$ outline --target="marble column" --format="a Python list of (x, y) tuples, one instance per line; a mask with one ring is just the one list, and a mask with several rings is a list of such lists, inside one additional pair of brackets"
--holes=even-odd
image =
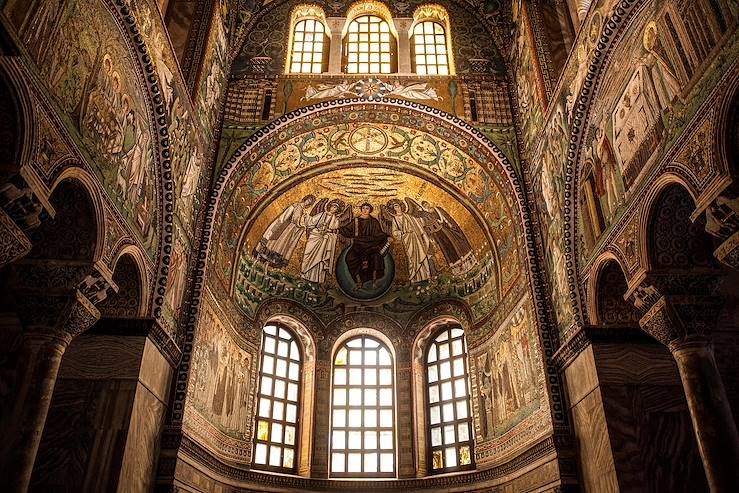
[(315, 376), (315, 389), (316, 393), (315, 397), (316, 407), (315, 413), (312, 467), (311, 478), (328, 478), (330, 465), (329, 456), (329, 445), (327, 437), (330, 437), (330, 413), (331, 391), (330, 387), (331, 377), (331, 366), (330, 355), (323, 355), (316, 361)]
[(394, 25), (398, 34), (397, 54), (398, 58), (398, 64), (397, 73), (403, 75), (411, 74), (412, 68), (410, 50), (410, 29), (413, 22), (413, 18), (393, 18)]
[(72, 339), (93, 325), (100, 315), (99, 311), (79, 290), (75, 290), (63, 306), (59, 307), (60, 300), (49, 298), (35, 306), (38, 311), (57, 312), (57, 324), (50, 326), (41, 324), (24, 326), (23, 342), (20, 352), (21, 372), (16, 380), (15, 397), (11, 422), (6, 430), (11, 433), (3, 450), (3, 473), (7, 491), (18, 492), (25, 492), (28, 488), (35, 459), (46, 419), (62, 357)]
[(694, 292), (709, 293), (714, 292), (704, 280), (675, 279), (668, 281), (663, 277), (655, 282), (641, 285), (634, 294), (634, 301), (638, 308), (647, 309), (640, 322), (641, 327), (654, 338), (666, 345), (676, 360), (691, 416), (695, 435), (710, 488), (714, 492), (734, 491), (739, 482), (739, 436), (731, 411), (727, 395), (714, 358), (711, 341), (711, 332), (716, 325), (722, 304), (721, 299), (708, 295), (689, 295), (661, 294), (666, 291), (673, 291), (675, 286), (693, 285)]
[(329, 63), (328, 74), (342, 74), (342, 61), (343, 57), (342, 48), (343, 46), (342, 31), (346, 21), (346, 17), (328, 17), (326, 20), (331, 34), (329, 56)]

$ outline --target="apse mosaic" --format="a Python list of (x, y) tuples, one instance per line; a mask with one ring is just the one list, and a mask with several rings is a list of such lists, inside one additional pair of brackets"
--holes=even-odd
[(252, 314), (261, 300), (271, 296), (292, 297), (324, 311), (340, 310), (339, 305), (377, 304), (398, 311), (438, 298), (465, 297), (482, 290), (498, 293), (496, 260), (489, 238), (479, 220), (453, 195), (423, 178), (376, 163), (372, 168), (355, 162), (299, 182), (275, 193), (277, 198), (267, 197), (263, 208), (258, 206), (246, 222), (245, 242), (242, 246), (236, 285), (237, 298), (242, 307)]
[[(216, 271), (227, 286), (231, 285), (246, 312), (252, 314), (262, 299), (277, 295), (308, 302), (330, 318), (360, 300), (404, 312), (429, 300), (447, 296), (467, 299), (479, 308), (478, 315), (484, 316), (513, 285), (521, 271), (519, 224), (507, 175), (497, 166), (489, 165), (491, 157), (478, 142), (420, 112), (394, 106), (391, 111), (379, 111), (377, 105), (357, 106), (350, 111), (325, 110), (260, 139), (260, 145), (246, 156), (253, 165), (236, 167), (226, 184), (217, 225)], [(383, 249), (380, 239), (390, 239), (389, 256), (369, 258), (350, 247), (360, 219), (373, 225), (379, 239), (372, 249)], [(305, 227), (313, 221), (337, 230), (328, 241)], [(308, 240), (318, 258), (301, 265)], [(281, 236), (289, 223), (295, 227), (289, 242)], [(333, 258), (316, 267), (329, 250)], [(327, 290), (319, 287), (328, 279), (333, 283)], [(364, 216), (361, 206), (366, 202), (371, 206)], [(475, 245), (483, 250), (475, 252), (469, 245)], [(404, 244), (402, 231), (409, 233)]]

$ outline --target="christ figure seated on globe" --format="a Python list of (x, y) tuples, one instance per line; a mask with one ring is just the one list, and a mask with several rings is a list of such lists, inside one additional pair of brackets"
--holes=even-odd
[(372, 281), (373, 288), (377, 288), (377, 280), (383, 277), (385, 268), (383, 257), (392, 241), (392, 237), (384, 231), (378, 219), (371, 215), (374, 209), (372, 205), (365, 202), (360, 207), (360, 215), (346, 225), (340, 228), (339, 233), (352, 242), (346, 256), (346, 263), (350, 274), (355, 284), (355, 290), (359, 289), (368, 281)]

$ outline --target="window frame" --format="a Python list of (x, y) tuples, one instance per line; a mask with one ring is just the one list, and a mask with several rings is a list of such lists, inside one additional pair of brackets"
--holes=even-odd
[[(423, 352), (423, 372), (425, 428), (424, 432), (426, 436), (425, 453), (427, 464), (426, 471), (429, 476), (472, 470), (476, 469), (474, 453), (475, 449), (475, 432), (472, 411), (472, 399), (471, 376), (466, 334), (460, 323), (446, 323), (432, 331)], [(442, 435), (442, 445), (434, 447), (432, 443), (432, 426), (438, 426), (443, 430), (444, 426), (443, 418), (439, 423), (432, 425), (431, 420), (430, 384), (428, 374), (429, 365), (428, 358), (431, 348), (436, 342), (438, 337), (446, 330), (449, 334), (447, 341), (452, 341), (451, 331), (455, 329), (461, 330), (464, 351), (462, 359), (464, 364), (466, 392), (467, 415), (464, 419), (467, 423), (469, 436), (466, 442), (454, 442), (457, 450), (466, 443), (470, 446), (470, 464), (445, 467), (438, 469), (433, 469), (433, 456), (434, 450), (444, 450), (443, 439)], [(455, 418), (457, 414), (456, 405), (461, 399), (453, 397), (451, 401), (455, 407), (454, 412)], [(440, 410), (444, 401), (440, 393), (438, 403)], [(456, 429), (462, 421), (456, 418), (453, 422)], [(442, 379), (438, 377), (435, 383), (441, 388)], [(454, 357), (450, 351), (450, 356), (445, 361), (453, 361)], [(438, 355), (433, 365), (440, 366)], [(455, 379), (453, 375), (448, 379), (452, 383)]]
[[(306, 361), (306, 355), (299, 336), (291, 327), (279, 321), (274, 320), (265, 322), (262, 328), (262, 340), (260, 348), (257, 377), (257, 385), (254, 403), (254, 424), (251, 469), (262, 471), (294, 475), (298, 475), (299, 471), (303, 425), (303, 381), (302, 374), (304, 370)], [(275, 373), (266, 375), (271, 378), (281, 378), (287, 383), (292, 382), (289, 378), (289, 364), (291, 360), (289, 353), (286, 358), (277, 355), (277, 347), (274, 354), (265, 354), (265, 340), (267, 336), (273, 337), (279, 341), (279, 333), (281, 329), (288, 332), (297, 346), (299, 359), (298, 363), (297, 396), (295, 403), (296, 407), (296, 423), (288, 423), (286, 419), (278, 420), (271, 418), (264, 418), (259, 416), (259, 404), (262, 394), (263, 363), (265, 355), (275, 358), (274, 365), (276, 366), (277, 358), (283, 358), (288, 361), (288, 372), (286, 378), (278, 377)], [(259, 440), (258, 435), (258, 425), (259, 421), (266, 421), (270, 424), (269, 429), (271, 435), (272, 425), (275, 421), (283, 426), (281, 446), (281, 463), (284, 456), (284, 425), (293, 425), (295, 430), (293, 449), (293, 468), (269, 465), (269, 454), (270, 446), (273, 442), (269, 440)], [(255, 462), (257, 445), (261, 443), (267, 443), (267, 460), (265, 464), (259, 464)], [(270, 401), (270, 414), (276, 399), (284, 403), (285, 407), (283, 414), (287, 413), (287, 405), (293, 402), (288, 400), (286, 386), (286, 398), (276, 398), (273, 391), (268, 397)], [(273, 326), (277, 329), (275, 336), (271, 336), (264, 329), (269, 326)]]
[[(286, 74), (317, 75), (327, 73), (329, 69), (329, 64), (331, 40), (331, 36), (330, 31), (326, 23), (319, 16), (313, 15), (306, 15), (292, 19), (290, 28), (289, 45), (289, 53), (287, 58), (286, 69)], [(321, 54), (321, 72), (316, 72), (310, 71), (308, 72), (302, 71), (303, 62), (298, 62), (301, 66), (301, 70), (297, 71), (292, 70), (296, 53), (295, 44), (299, 41), (295, 40), (298, 24), (311, 20), (323, 27), (323, 38), (322, 42), (323, 46)], [(306, 52), (300, 49), (300, 54), (308, 53), (315, 54), (315, 51)], [(311, 42), (315, 43), (315, 39)], [(305, 33), (308, 31), (301, 31)]]
[[(437, 76), (446, 77), (452, 75), (452, 62), (451, 45), (449, 37), (449, 30), (447, 24), (437, 19), (429, 18), (422, 18), (415, 22), (412, 26), (409, 32), (410, 38), (409, 46), (411, 63), (411, 72), (417, 75), (428, 76)], [(432, 65), (437, 68), (437, 74), (432, 74), (428, 73), (423, 74), (419, 74), (418, 69), (418, 64), (416, 60), (417, 53), (415, 40), (417, 35), (415, 31), (418, 26), (422, 26), (426, 23), (440, 26), (444, 37), (444, 41), (443, 45), (446, 50), (447, 63), (445, 65), (447, 72), (446, 74), (438, 73), (438, 68), (443, 65), (436, 63)], [(428, 44), (423, 42), (424, 52)], [(425, 62), (422, 66), (426, 67), (431, 66)], [(440, 46), (437, 42), (432, 45), (436, 47)], [(423, 53), (424, 58), (429, 54)], [(433, 37), (438, 36), (434, 32)], [(424, 32), (423, 36), (427, 35)], [(438, 56), (437, 52), (435, 55)]]
[[(397, 390), (395, 354), (390, 343), (380, 336), (373, 333), (362, 332), (349, 335), (337, 343), (331, 354), (331, 378), (329, 406), (328, 461), (328, 478), (333, 479), (392, 479), (397, 478), (398, 470), (398, 447)], [(338, 429), (348, 435), (351, 428), (348, 424), (348, 411), (352, 409), (363, 411), (367, 409), (376, 409), (378, 413), (376, 426), (372, 427), (361, 426), (353, 429), (360, 432), (364, 445), (364, 432), (374, 430), (377, 434), (377, 448), (372, 450), (362, 448), (356, 449), (361, 455), (375, 450), (378, 455), (378, 472), (364, 472), (364, 459), (362, 459), (362, 472), (348, 472), (346, 457), (353, 449), (346, 448), (336, 450), (345, 455), (345, 463), (344, 472), (333, 472), (332, 468), (334, 449), (333, 441), (335, 404), (334, 399), (336, 386), (335, 382), (336, 358), (341, 349), (347, 349), (347, 362), (344, 366), (347, 370), (347, 383), (340, 385), (347, 393), (346, 404), (340, 406), (347, 411), (346, 425)], [(379, 369), (388, 368), (388, 365), (380, 365), (379, 361), (370, 367), (364, 363), (364, 356), (366, 348), (363, 341), (361, 348), (363, 360), (361, 365), (357, 366), (349, 364), (349, 352), (352, 348), (347, 344), (357, 339), (371, 339), (378, 343), (378, 349), (383, 348), (389, 353), (391, 381), (390, 385), (392, 401), (391, 411), (392, 421), (392, 446), (393, 468), (392, 472), (380, 472), (381, 466), (380, 455), (383, 450), (380, 446), (380, 432), (388, 429), (380, 425), (379, 411), (384, 407), (380, 404), (379, 395), (379, 390), (389, 386), (380, 384), (378, 378), (376, 384), (367, 386), (364, 382), (364, 376), (362, 376), (362, 383), (358, 386), (354, 386), (349, 383), (348, 370), (352, 367), (364, 370), (369, 367)], [(374, 406), (356, 405), (349, 404), (349, 394), (350, 388), (361, 388), (363, 394), (366, 388), (376, 388), (378, 392), (378, 398)]]
[[(345, 74), (360, 75), (389, 75), (398, 73), (398, 39), (394, 31), (392, 20), (387, 18), (378, 12), (361, 12), (347, 20), (345, 31), (342, 35), (342, 45), (341, 72)], [(355, 63), (358, 65), (365, 62), (349, 62), (349, 53), (348, 48), (349, 44), (355, 42), (348, 39), (351, 33), (351, 26), (359, 20), (366, 17), (370, 18), (374, 17), (385, 23), (388, 27), (388, 34), (390, 38), (389, 57), (390, 72), (374, 72), (370, 70), (366, 72), (356, 71), (358, 72), (349, 72), (349, 63)], [(367, 51), (368, 56), (374, 53), (371, 51)], [(375, 62), (381, 65), (386, 62)], [(358, 50), (357, 54), (365, 53)], [(379, 51), (380, 56), (385, 52)], [(367, 61), (368, 66), (373, 62)], [(361, 43), (358, 40), (356, 44)], [(369, 21), (368, 24), (373, 24)]]

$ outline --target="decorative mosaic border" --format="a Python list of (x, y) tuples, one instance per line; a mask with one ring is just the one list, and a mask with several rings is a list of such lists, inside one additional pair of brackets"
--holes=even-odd
[(160, 246), (157, 262), (158, 267), (156, 288), (152, 296), (152, 304), (153, 316), (158, 319), (162, 319), (162, 309), (169, 271), (170, 258), (174, 236), (174, 204), (171, 154), (168, 130), (169, 122), (159, 84), (154, 63), (132, 12), (124, 0), (106, 0), (107, 7), (115, 13), (114, 18), (129, 36), (138, 62), (138, 68), (148, 90), (148, 100), (155, 131), (157, 146), (156, 162), (160, 175), (156, 181), (158, 188), (157, 192), (160, 200), (161, 210), (159, 217)]
[[(438, 109), (410, 101), (389, 98), (381, 103), (360, 103), (355, 100), (339, 99), (303, 107), (281, 117), (258, 130), (243, 143), (228, 160), (213, 186), (208, 202), (203, 229), (203, 235), (193, 279), (193, 294), (184, 331), (183, 356), (178, 369), (172, 409), (172, 425), (181, 426), (184, 412), (192, 353), (192, 347), (205, 281), (205, 271), (217, 211), (225, 185), (241, 160), (264, 139), (300, 119), (330, 108), (349, 108), (358, 105), (381, 108), (404, 107), (419, 111), (452, 125), (459, 131), (475, 140), (490, 152), (492, 161), (497, 163), (506, 176), (517, 202), (520, 223), (525, 233), (525, 247), (527, 263), (532, 271), (537, 272), (535, 257), (535, 241), (531, 225), (531, 215), (527, 205), (526, 194), (513, 164), (497, 146), (473, 126), (461, 119)], [(545, 364), (555, 427), (566, 426), (566, 418), (562, 404), (562, 390), (556, 377), (556, 368), (551, 365), (548, 355)], [(538, 321), (546, 320), (544, 293), (537, 285), (529, 282), (535, 301)], [(552, 352), (554, 342), (548, 330), (538, 330), (543, 340), (542, 346), (547, 353)]]
[(602, 78), (609, 57), (613, 52), (629, 21), (633, 16), (646, 2), (642, 0), (621, 0), (605, 22), (573, 111), (565, 171), (564, 194), (564, 252), (569, 288), (569, 294), (575, 325), (582, 325), (584, 320), (577, 273), (578, 243), (576, 235), (577, 229), (576, 225), (578, 205), (575, 201), (577, 178), (581, 165), (582, 143), (592, 107), (592, 102), (598, 85)]

